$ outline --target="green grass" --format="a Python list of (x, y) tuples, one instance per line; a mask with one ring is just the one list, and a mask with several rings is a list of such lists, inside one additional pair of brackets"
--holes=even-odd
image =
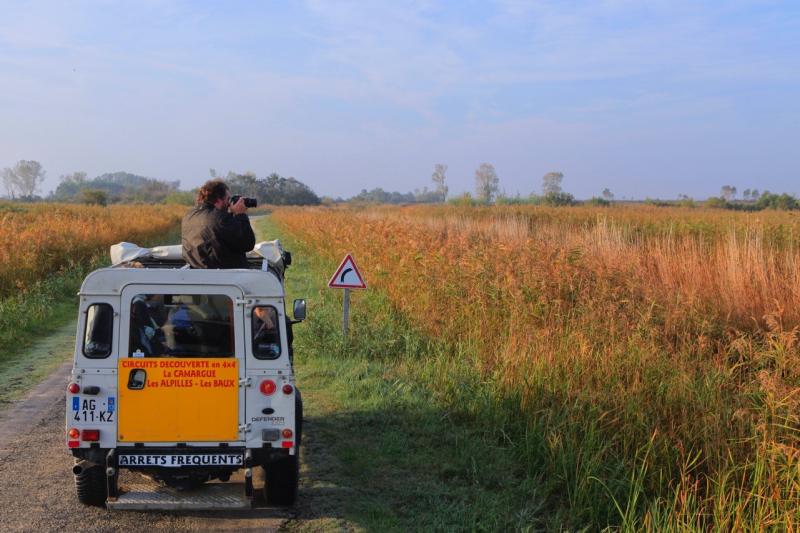
[(17, 357), (11, 357), (5, 362), (0, 374), (0, 410), (6, 405), (24, 396), (31, 388), (51, 374), (62, 363), (72, 358), (75, 336), (74, 310), (70, 308), (69, 313), (62, 325), (48, 331), (48, 336), (37, 340), (25, 350), (19, 352)]
[(279, 236), (287, 249), (292, 250), (294, 263), (287, 272), (288, 301), (302, 296), (308, 299), (309, 319), (295, 328), (295, 361), (298, 384), (304, 395), (306, 425), (304, 467), (299, 518), (287, 528), (303, 530), (355, 527), (370, 531), (559, 529), (570, 518), (549, 511), (554, 484), (540, 476), (542, 469), (528, 466), (516, 436), (519, 427), (507, 405), (499, 406), (490, 386), (458, 361), (475, 355), (423, 337), (377, 292), (367, 291), (351, 294), (351, 334), (347, 346), (341, 341), (341, 291), (326, 289), (326, 280), (337, 265), (320, 261), (311, 251), (279, 232), (269, 219), (258, 222), (262, 236)]
[[(97, 264), (87, 266), (75, 265), (71, 268), (41, 281), (24, 293), (0, 300), (0, 408), (23, 395), (30, 387), (49, 374), (62, 362), (71, 356), (74, 340), (74, 325), (77, 306), (77, 292), (84, 276), (94, 268)], [(59, 338), (57, 350), (48, 339), (54, 336)]]

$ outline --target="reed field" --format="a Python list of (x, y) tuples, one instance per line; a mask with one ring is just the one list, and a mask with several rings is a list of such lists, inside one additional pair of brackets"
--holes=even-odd
[[(0, 286), (0, 361), (8, 368), (32, 342), (75, 317), (76, 304), (74, 297), (86, 273), (107, 263), (109, 246), (120, 241), (136, 242), (142, 244), (156, 242), (175, 242), (175, 235), (186, 208), (178, 206), (117, 205), (107, 207), (44, 203), (29, 204), (0, 202)], [(14, 372), (11, 377), (0, 371), (0, 384), (17, 396), (29, 385), (32, 372)]]
[[(458, 414), (480, 418), (518, 458), (519, 491), (545, 493), (549, 512), (565, 517), (567, 528), (618, 526), (625, 530), (798, 530), (800, 523), (800, 216), (784, 212), (743, 213), (718, 210), (637, 206), (589, 208), (415, 206), (407, 207), (277, 209), (272, 216), (283, 231), (333, 264), (352, 251), (372, 290), (382, 292), (418, 333), (452, 348), (425, 379), (432, 399)], [(481, 394), (464, 395), (460, 378), (471, 373), (478, 378)]]
[(44, 203), (38, 204), (0, 203), (0, 227), (4, 228), (0, 236), (0, 298), (25, 291), (35, 283), (78, 265), (85, 264), (99, 253), (107, 253), (109, 245), (122, 241), (137, 242), (149, 241), (174, 229), (179, 223), (187, 208), (183, 206), (117, 205), (107, 207)]

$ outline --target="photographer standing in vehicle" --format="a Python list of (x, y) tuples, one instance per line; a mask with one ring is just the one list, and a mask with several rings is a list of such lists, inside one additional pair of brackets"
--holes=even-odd
[(198, 191), (197, 204), (182, 220), (182, 254), (185, 261), (193, 268), (213, 269), (230, 268), (247, 268), (246, 253), (255, 247), (255, 236), (246, 211), (254, 202), (248, 206), (245, 197), (233, 197), (236, 201), (232, 202), (229, 187), (221, 179), (214, 179), (206, 182)]

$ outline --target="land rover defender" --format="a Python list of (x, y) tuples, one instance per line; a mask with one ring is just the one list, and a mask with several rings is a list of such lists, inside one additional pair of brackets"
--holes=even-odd
[[(76, 459), (73, 470), (79, 502), (122, 509), (199, 509), (247, 507), (254, 501), (253, 469), (264, 468), (264, 495), (268, 503), (290, 505), (296, 499), (299, 473), (299, 453), (302, 434), (302, 401), (293, 374), (292, 325), (305, 319), (305, 300), (294, 300), (292, 320), (285, 313), (284, 274), (292, 259), (277, 241), (260, 242), (248, 256), (249, 269), (208, 270), (190, 269), (181, 258), (181, 246), (165, 246), (148, 249), (124, 242), (111, 247), (112, 266), (89, 273), (81, 287), (74, 363), (66, 396), (66, 445)], [(120, 483), (120, 471), (132, 471), (158, 484), (150, 494)], [(243, 482), (228, 483), (232, 476), (243, 477)]]

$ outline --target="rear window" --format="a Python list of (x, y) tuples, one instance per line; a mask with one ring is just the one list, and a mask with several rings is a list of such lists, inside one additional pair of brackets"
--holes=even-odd
[(278, 324), (278, 313), (275, 307), (271, 306), (258, 306), (253, 309), (252, 316), (252, 331), (253, 333), (252, 344), (253, 355), (257, 358), (262, 359), (274, 359), (279, 357), (281, 352), (280, 334)]
[(132, 298), (130, 312), (129, 356), (137, 357), (234, 357), (233, 303), (230, 297), (222, 295), (172, 294), (140, 294)]
[(88, 358), (104, 358), (109, 356), (111, 352), (113, 333), (113, 309), (111, 305), (104, 303), (99, 304), (93, 304), (88, 307), (86, 317), (86, 322), (83, 347), (83, 354)]

